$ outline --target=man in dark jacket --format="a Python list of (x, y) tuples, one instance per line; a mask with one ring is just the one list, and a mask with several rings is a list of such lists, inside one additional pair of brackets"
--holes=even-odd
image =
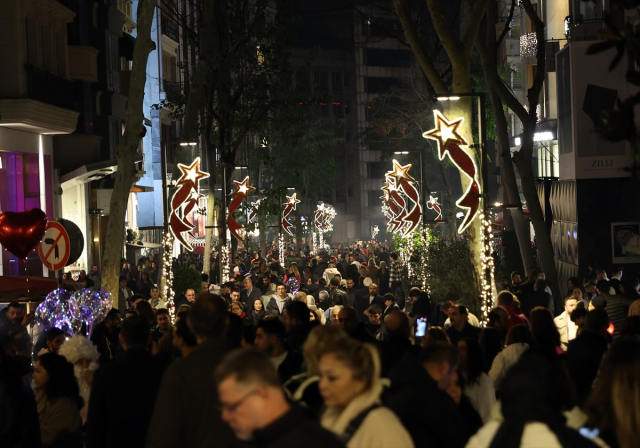
[(351, 337), (361, 342), (376, 344), (376, 339), (371, 336), (364, 327), (364, 323), (358, 321), (357, 313), (355, 309), (348, 307), (343, 307), (338, 314), (338, 325)]
[(262, 291), (254, 286), (251, 276), (245, 276), (243, 283), (244, 288), (241, 292), (240, 296), (242, 301), (244, 305), (244, 310), (247, 315), (250, 315), (252, 309), (255, 301), (261, 299), (262, 295)]
[(608, 341), (610, 337), (607, 332), (609, 325), (609, 320), (607, 314), (604, 310), (595, 309), (587, 313), (585, 323), (585, 328), (577, 338), (569, 342), (566, 357), (569, 374), (576, 388), (577, 394), (578, 405), (582, 406), (590, 393), (601, 363), (602, 358), (608, 347)]
[(163, 377), (147, 438), (146, 448), (174, 448), (180, 446), (198, 448), (226, 448), (233, 444), (233, 435), (227, 425), (222, 422), (218, 405), (218, 393), (212, 378), (213, 373), (223, 357), (233, 349), (223, 337), (229, 313), (227, 303), (219, 296), (202, 292), (191, 308), (189, 315), (189, 325), (197, 340), (198, 344), (188, 356), (180, 359), (169, 366)]
[[(291, 407), (283, 392), (279, 377), (267, 355), (254, 347), (245, 347), (231, 353), (223, 359), (215, 373), (215, 381), (218, 387), (222, 417), (241, 442), (251, 441), (251, 445), (260, 448), (302, 447), (307, 448), (344, 448), (343, 444), (338, 441), (335, 435), (321, 427), (318, 423), (304, 417), (302, 413)], [(222, 446), (216, 443), (215, 447)]]
[(530, 311), (534, 308), (539, 306), (548, 309), (550, 309), (551, 296), (544, 290), (548, 287), (545, 279), (540, 278), (535, 282), (533, 291), (526, 294), (520, 299), (521, 309), (525, 317), (529, 318)]
[[(151, 355), (146, 349), (150, 336), (150, 325), (148, 319), (138, 315), (124, 319), (119, 337), (121, 346), (125, 350), (121, 357), (110, 363), (97, 369), (94, 376), (87, 420), (87, 448), (112, 448), (140, 447), (144, 445), (162, 377), (166, 365), (162, 359)], [(145, 378), (139, 382), (131, 388), (131, 377)], [(122, 425), (123, 420), (126, 424)]]
[(463, 448), (471, 436), (459, 409), (451, 397), (445, 392), (458, 365), (458, 357), (456, 347), (439, 341), (424, 349), (419, 362), (412, 353), (408, 351), (398, 363), (390, 371), (391, 388), (383, 398), (383, 403), (395, 413), (411, 435), (416, 448)]
[(282, 383), (286, 382), (294, 375), (300, 373), (303, 359), (301, 354), (294, 351), (285, 344), (285, 339), (287, 330), (282, 322), (276, 318), (267, 318), (259, 321), (256, 326), (256, 333), (254, 342), (256, 346), (266, 353), (277, 371)]
[(374, 283), (370, 283), (367, 290), (363, 290), (360, 294), (356, 296), (356, 306), (355, 308), (357, 312), (359, 321), (364, 323), (368, 320), (366, 312), (371, 305), (375, 304), (379, 306), (384, 310), (386, 308), (385, 303), (381, 295), (378, 294), (378, 286)]
[(97, 348), (100, 354), (99, 365), (103, 366), (117, 358), (120, 354), (119, 339), (121, 316), (119, 309), (112, 308), (108, 313), (103, 321), (97, 324), (93, 330), (90, 339)]
[(471, 338), (477, 341), (481, 332), (481, 329), (473, 326), (468, 322), (468, 312), (465, 306), (461, 305), (455, 305), (450, 307), (449, 317), (451, 322), (451, 326), (446, 331), (453, 346), (457, 347), (458, 341), (464, 338)]
[(610, 295), (610, 282), (606, 280), (599, 280), (596, 287), (598, 293), (598, 297), (602, 297), (607, 301), (604, 309), (607, 313), (610, 321), (614, 326), (613, 338), (616, 339), (619, 335), (620, 328), (623, 320), (628, 314), (629, 307), (631, 300), (625, 297), (616, 295)]
[(310, 315), (310, 311), (306, 303), (296, 301), (292, 301), (285, 310), (283, 321), (287, 331), (284, 341), (291, 349), (297, 353), (302, 354), (303, 345), (313, 327), (311, 322), (309, 321)]

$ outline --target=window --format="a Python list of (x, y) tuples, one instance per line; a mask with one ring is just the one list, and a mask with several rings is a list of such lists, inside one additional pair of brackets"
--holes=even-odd
[(367, 164), (368, 170), (368, 178), (373, 179), (380, 179), (384, 178), (388, 167), (388, 163), (378, 162), (370, 162)]
[(365, 50), (365, 65), (369, 66), (390, 67), (398, 67), (402, 68), (411, 66), (411, 52), (404, 50), (395, 50), (370, 48)]
[(395, 18), (386, 18), (372, 17), (370, 18), (365, 18), (363, 25), (363, 32), (365, 36), (386, 37), (404, 37), (404, 33), (399, 19)]
[(343, 88), (342, 73), (338, 72), (332, 72), (332, 92), (342, 92)]
[(371, 190), (367, 192), (368, 194), (368, 206), (371, 207), (381, 207), (382, 205), (382, 201), (380, 198), (382, 195), (382, 191), (378, 190)]
[(327, 91), (328, 89), (328, 73), (323, 71), (324, 72), (314, 72), (314, 87), (315, 91)]
[(344, 115), (345, 109), (341, 103), (335, 102), (333, 104), (333, 116), (338, 117), (344, 117)]
[(370, 93), (385, 93), (400, 82), (398, 78), (380, 77), (365, 77), (365, 92)]
[(350, 78), (348, 73), (344, 73), (343, 81), (344, 87), (350, 87)]

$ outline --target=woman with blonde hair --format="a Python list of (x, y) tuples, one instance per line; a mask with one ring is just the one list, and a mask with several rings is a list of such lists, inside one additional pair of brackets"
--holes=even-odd
[(319, 360), (322, 352), (326, 349), (328, 345), (336, 344), (348, 338), (347, 334), (339, 327), (335, 325), (318, 325), (310, 333), (303, 347), (304, 365), (306, 369), (304, 373), (291, 377), (283, 386), (286, 393), (291, 400), (296, 402), (312, 417), (317, 419), (320, 410), (323, 405), (323, 401), (318, 389), (318, 382), (320, 377), (319, 364)]
[(288, 280), (294, 277), (296, 278), (299, 283), (302, 283), (301, 278), (297, 267), (294, 263), (289, 267), (287, 275), (285, 274), (283, 283), (284, 282), (286, 284)]
[(321, 425), (335, 434), (347, 448), (413, 448), (414, 444), (409, 434), (395, 414), (381, 404), (381, 396), (383, 389), (380, 377), (380, 362), (377, 349), (372, 345), (349, 338), (328, 345), (323, 351), (319, 361), (320, 380), (319, 387), (326, 409), (320, 419)]

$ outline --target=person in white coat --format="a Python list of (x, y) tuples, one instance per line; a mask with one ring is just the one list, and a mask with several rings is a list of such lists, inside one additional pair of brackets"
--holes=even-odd
[(364, 344), (349, 338), (326, 348), (320, 359), (319, 365), (320, 375), (319, 387), (326, 409), (320, 419), (321, 425), (336, 435), (347, 448), (413, 448), (414, 444), (409, 434), (395, 414), (389, 409), (381, 405), (380, 395), (383, 389), (380, 379), (380, 359), (375, 347), (369, 344)]
[(508, 371), (533, 344), (535, 344), (533, 337), (529, 329), (523, 325), (516, 325), (508, 331), (506, 342), (506, 348), (501, 351), (496, 357), (493, 362), (490, 370), (488, 374), (494, 384), (495, 390), (499, 390), (502, 382)]
[(580, 432), (568, 426), (561, 409), (569, 404), (568, 394), (565, 394), (561, 383), (569, 381), (558, 360), (551, 361), (533, 352), (528, 352), (508, 372), (501, 388), (501, 402), (504, 418), (503, 422), (492, 420), (485, 424), (467, 443), (466, 448), (512, 447), (529, 448), (592, 448), (607, 446), (600, 440), (594, 441), (582, 436)]

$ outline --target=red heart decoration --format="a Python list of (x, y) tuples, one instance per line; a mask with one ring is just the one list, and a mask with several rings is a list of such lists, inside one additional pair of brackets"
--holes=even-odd
[(34, 249), (41, 240), (44, 235), (47, 222), (47, 216), (41, 209), (33, 208), (26, 211), (20, 212), (4, 212), (0, 213), (0, 244), (20, 259), (25, 259), (30, 252)]

